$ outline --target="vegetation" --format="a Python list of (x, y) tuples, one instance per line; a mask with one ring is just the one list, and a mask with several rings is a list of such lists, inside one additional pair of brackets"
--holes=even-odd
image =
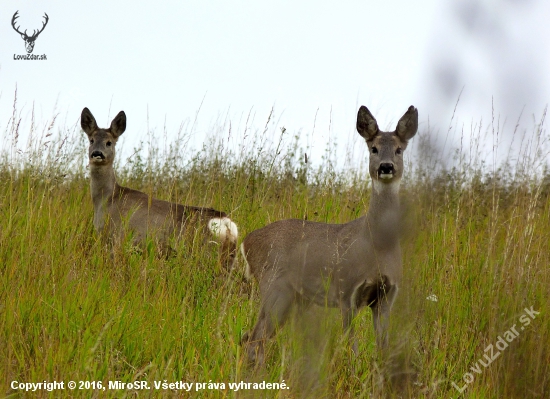
[[(363, 310), (355, 321), (361, 355), (354, 357), (342, 333), (337, 309), (310, 309), (303, 320), (293, 319), (267, 347), (267, 367), (257, 370), (247, 365), (239, 344), (240, 336), (253, 326), (259, 307), (256, 284), (243, 281), (242, 260), (232, 274), (218, 268), (214, 249), (188, 243), (180, 244), (175, 257), (159, 259), (151, 247), (141, 252), (122, 247), (112, 254), (99, 241), (92, 227), (93, 211), (85, 162), (87, 149), (84, 135), (76, 127), (58, 128), (55, 119), (26, 147), (19, 149), (19, 122), (15, 114), (6, 128), (0, 161), (0, 392), (10, 397), (208, 397), (352, 398), (390, 396), (421, 398), (501, 398), (548, 397), (550, 393), (550, 174), (546, 164), (548, 135), (541, 121), (524, 141), (529, 150), (518, 154), (515, 164), (485, 165), (481, 157), (459, 148), (450, 167), (438, 167), (441, 158), (427, 158), (423, 152), (429, 151), (428, 132), (421, 132), (415, 149), (408, 150), (408, 172), (401, 189), (404, 212), (403, 233), (404, 283), (392, 314), (389, 359), (383, 359), (376, 353), (370, 310)], [(361, 216), (368, 209), (370, 181), (365, 167), (333, 168), (333, 147), (315, 167), (305, 160), (298, 142), (281, 129), (272, 143), (259, 131), (254, 145), (249, 137), (237, 151), (227, 144), (227, 133), (208, 140), (201, 150), (194, 152), (185, 146), (185, 131), (166, 144), (152, 134), (128, 159), (119, 158), (118, 182), (168, 200), (226, 210), (239, 226), (241, 236), (282, 217), (341, 223)], [(12, 383), (64, 381), (65, 390), (28, 392), (13, 389)], [(206, 383), (201, 390), (155, 389), (154, 382)], [(288, 389), (231, 389), (228, 383), (285, 383)], [(109, 381), (146, 381), (151, 390), (109, 389)], [(106, 391), (67, 389), (68, 381), (101, 382)], [(515, 329), (518, 334), (504, 348), (505, 333)], [(276, 130), (270, 122), (265, 129)]]

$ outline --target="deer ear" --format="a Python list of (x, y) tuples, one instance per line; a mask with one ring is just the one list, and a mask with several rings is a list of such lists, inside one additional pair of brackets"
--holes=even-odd
[(84, 132), (89, 136), (97, 130), (98, 128), (96, 121), (94, 117), (88, 108), (84, 108), (82, 111), (81, 116), (81, 127)]
[(124, 112), (125, 111), (120, 111), (111, 123), (110, 130), (111, 134), (116, 138), (123, 134), (126, 128), (126, 116)]
[(396, 133), (399, 138), (405, 143), (409, 140), (416, 134), (418, 127), (418, 112), (416, 108), (411, 105), (405, 114), (401, 118), (398, 123), (396, 129)]
[(357, 128), (358, 133), (368, 141), (372, 140), (378, 133), (379, 129), (376, 120), (371, 113), (365, 106), (361, 106), (358, 112), (356, 128)]

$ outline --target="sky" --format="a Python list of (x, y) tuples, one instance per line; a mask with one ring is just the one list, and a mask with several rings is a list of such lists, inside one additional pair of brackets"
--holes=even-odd
[[(514, 166), (518, 160), (536, 157), (547, 165), (549, 157), (547, 142), (539, 146), (535, 145), (537, 130), (544, 118), (545, 109), (550, 101), (550, 26), (546, 20), (550, 13), (550, 2), (542, 0), (451, 0), (441, 2), (429, 41), (426, 57), (427, 63), (422, 69), (421, 85), (424, 95), (418, 106), (428, 111), (429, 124), (434, 127), (433, 134), (450, 141), (453, 146), (458, 147), (463, 139), (467, 151), (480, 150), (489, 165), (494, 157), (498, 163), (508, 159)], [(480, 132), (481, 140), (470, 140), (471, 131)], [(542, 124), (544, 137), (548, 140), (547, 130)], [(535, 153), (540, 150), (545, 157)]]
[[(365, 104), (373, 113), (382, 129), (391, 129), (410, 104), (419, 108), (420, 128), (441, 135), (453, 127), (490, 120), (494, 112), (511, 127), (521, 114), (527, 130), (542, 114), (550, 99), (549, 66), (550, 31), (543, 17), (550, 14), (550, 4), (543, 0), (407, 0), (330, 2), (308, 1), (164, 1), (156, 4), (125, 1), (68, 1), (28, 2), (5, 0), (0, 3), (0, 128), (4, 131), (11, 115), (17, 86), (17, 105), (25, 127), (34, 108), (36, 124), (46, 126), (56, 112), (59, 128), (78, 124), (82, 107), (89, 107), (100, 125), (106, 127), (119, 110), (125, 110), (129, 122), (125, 136), (130, 148), (149, 131), (164, 132), (174, 137), (182, 124), (189, 127), (193, 145), (198, 147), (211, 135), (227, 135), (229, 130), (242, 133), (252, 126), (260, 135), (273, 108), (272, 128), (265, 134), (273, 134), (283, 127), (292, 135), (300, 135), (313, 160), (321, 158), (327, 140), (340, 143), (342, 148), (363, 146), (354, 126), (358, 107)], [(10, 24), (15, 11), (19, 11), (18, 25), (29, 32), (42, 27), (44, 12), (50, 20), (36, 40), (33, 55), (46, 54), (48, 60), (14, 60), (14, 55), (26, 54), (23, 40)], [(451, 119), (456, 103), (460, 99), (456, 116)]]

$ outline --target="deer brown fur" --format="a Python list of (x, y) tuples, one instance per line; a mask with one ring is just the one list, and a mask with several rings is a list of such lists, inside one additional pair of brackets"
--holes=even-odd
[(403, 171), (403, 154), (408, 142), (416, 133), (418, 125), (418, 112), (412, 105), (402, 117), (393, 132), (380, 131), (375, 119), (367, 108), (363, 106), (358, 111), (356, 127), (359, 133), (366, 141), (369, 151), (369, 173), (373, 182), (369, 210), (365, 216), (344, 224), (328, 224), (294, 219), (278, 221), (250, 233), (243, 241), (241, 250), (246, 262), (246, 276), (255, 278), (259, 283), (261, 303), (258, 319), (251, 333), (245, 333), (242, 342), (251, 361), (264, 362), (264, 341), (273, 335), (277, 326), (281, 326), (285, 321), (293, 304), (298, 303), (304, 304), (314, 303), (321, 306), (337, 307), (341, 310), (344, 330), (348, 332), (353, 343), (354, 353), (357, 349), (351, 326), (352, 320), (358, 309), (366, 305), (372, 309), (375, 333), (378, 346), (384, 349), (388, 344), (389, 313), (398, 291), (402, 276), (402, 263), (399, 239), (399, 186)]

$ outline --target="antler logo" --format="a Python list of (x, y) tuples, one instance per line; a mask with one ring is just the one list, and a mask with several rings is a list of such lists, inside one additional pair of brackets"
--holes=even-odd
[(17, 10), (12, 18), (12, 22), (11, 23), (14, 30), (19, 33), (25, 42), (25, 45), (27, 53), (30, 54), (33, 52), (35, 41), (40, 33), (44, 30), (49, 20), (48, 14), (44, 13), (45, 22), (44, 20), (42, 28), (37, 31), (33, 29), (33, 33), (31, 36), (27, 35), (27, 29), (23, 32), (19, 31), (19, 26), (16, 27), (16, 20), (19, 16)]

